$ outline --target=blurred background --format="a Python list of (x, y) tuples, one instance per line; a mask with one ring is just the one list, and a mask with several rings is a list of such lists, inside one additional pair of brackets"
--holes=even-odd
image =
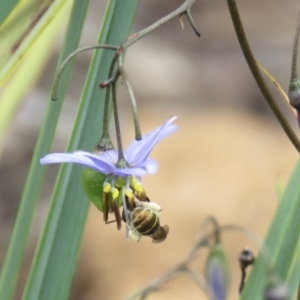
[[(267, 106), (250, 73), (237, 41), (227, 7), (226, 1), (198, 0), (191, 10), (201, 36), (197, 38), (183, 17), (184, 30), (178, 19), (172, 20), (132, 46), (127, 53), (125, 65), (138, 102), (142, 130), (145, 134), (160, 125), (171, 115), (178, 115), (179, 132), (160, 143), (150, 156), (159, 162), (159, 172), (154, 176), (145, 177), (143, 181), (150, 199), (162, 207), (161, 223), (170, 225), (170, 234), (163, 244), (152, 244), (150, 238), (144, 237), (139, 244), (125, 239), (125, 230), (117, 231), (115, 224), (105, 225), (102, 220), (102, 214), (91, 205), (70, 300), (123, 299), (155, 277), (163, 273), (185, 258), (200, 232), (203, 222), (208, 215), (214, 215), (221, 224), (234, 224), (247, 227), (264, 237), (278, 202), (276, 182), (287, 183), (298, 157), (297, 153)], [(54, 68), (60, 49), (61, 35), (53, 47), (53, 54), (35, 87), (29, 92), (17, 113), (6, 140), (0, 162), (0, 252), (0, 262), (3, 262), (40, 125), (54, 74)], [(298, 1), (268, 0), (239, 0), (238, 4), (247, 36), (256, 58), (275, 77), (286, 91), (289, 84), (292, 47), (299, 10)], [(63, 152), (71, 132), (79, 98), (92, 53), (84, 53), (78, 57), (56, 136), (54, 150)], [(50, 166), (34, 224), (19, 287), (21, 292), (41, 229), (45, 220), (58, 167)], [(183, 1), (141, 0), (132, 32), (139, 31), (178, 7)], [(150, 299), (206, 299), (200, 290), (185, 276), (169, 281), (159, 292), (151, 295)], [(240, 276), (237, 259), (238, 253), (245, 247), (255, 248), (251, 242), (239, 233), (234, 232), (223, 235), (223, 241), (228, 253), (232, 269), (232, 293), (230, 299), (237, 299)], [(80, 45), (95, 44), (107, 1), (92, 0)], [(122, 132), (126, 146), (134, 138), (128, 94), (124, 86), (120, 86), (119, 92)], [(205, 255), (199, 257), (195, 269), (200, 271), (205, 259)], [(297, 125), (291, 114), (284, 108), (293, 127), (297, 130)], [(280, 101), (275, 89), (270, 85), (273, 92)]]

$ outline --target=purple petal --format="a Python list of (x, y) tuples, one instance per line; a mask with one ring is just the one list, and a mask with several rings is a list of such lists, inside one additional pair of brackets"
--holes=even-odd
[(156, 161), (151, 159), (148, 159), (143, 162), (139, 164), (139, 167), (144, 169), (148, 172), (146, 173), (154, 174), (156, 173), (158, 169), (158, 165)]
[(115, 168), (113, 172), (112, 173), (117, 176), (122, 176), (124, 177), (133, 175), (139, 177), (146, 175), (149, 173), (145, 168), (136, 167), (134, 168), (125, 168), (123, 169)]
[(99, 172), (107, 174), (110, 174), (112, 170), (112, 166), (108, 163), (100, 160), (94, 160), (88, 157), (83, 153), (88, 153), (86, 152), (76, 152), (74, 153), (55, 153), (49, 154), (42, 158), (40, 161), (41, 164), (67, 163), (76, 163), (93, 169)]
[(110, 150), (108, 151), (103, 152), (100, 154), (95, 154), (87, 152), (82, 151), (78, 151), (74, 152), (74, 153), (88, 157), (94, 161), (97, 162), (97, 161), (101, 161), (113, 166), (117, 163), (118, 159), (118, 152), (115, 150)]
[(128, 163), (132, 166), (138, 165), (146, 160), (155, 145), (161, 140), (174, 132), (178, 129), (178, 126), (171, 124), (177, 117), (175, 116), (168, 119), (164, 124), (153, 131), (143, 136), (141, 141), (135, 141), (131, 143), (125, 152), (128, 160)]
[(214, 300), (225, 300), (226, 298), (226, 282), (225, 276), (220, 265), (219, 261), (215, 260), (212, 260), (210, 264), (208, 276), (208, 283), (212, 291), (214, 296)]

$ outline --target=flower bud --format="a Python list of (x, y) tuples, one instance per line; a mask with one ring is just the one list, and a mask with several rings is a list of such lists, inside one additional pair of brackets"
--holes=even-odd
[(228, 265), (225, 252), (222, 245), (220, 243), (216, 243), (212, 248), (206, 263), (206, 279), (214, 300), (225, 300), (227, 296), (229, 287), (229, 274)]
[(253, 254), (249, 249), (245, 248), (239, 255), (238, 260), (239, 258), (239, 262), (241, 269), (246, 269), (248, 266), (253, 264), (255, 260), (255, 258)]
[(300, 80), (297, 78), (291, 80), (288, 92), (288, 96), (290, 101), (290, 105), (297, 110), (300, 110)]

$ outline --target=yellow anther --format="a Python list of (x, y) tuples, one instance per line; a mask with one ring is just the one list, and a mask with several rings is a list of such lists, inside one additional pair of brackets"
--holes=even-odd
[(132, 199), (133, 197), (133, 191), (131, 189), (127, 189), (125, 190), (125, 194), (128, 198)]
[(117, 199), (119, 196), (119, 190), (115, 188), (113, 188), (111, 192), (112, 193), (112, 197), (113, 199)]
[(133, 189), (138, 192), (145, 192), (145, 191), (140, 181), (138, 181), (135, 177), (131, 177), (130, 183)]
[(134, 188), (137, 192), (142, 193), (144, 193), (145, 192), (144, 188), (140, 185), (135, 185)]
[(107, 183), (104, 183), (103, 188), (103, 192), (105, 193), (109, 193), (111, 190), (111, 184), (109, 182), (105, 182)]

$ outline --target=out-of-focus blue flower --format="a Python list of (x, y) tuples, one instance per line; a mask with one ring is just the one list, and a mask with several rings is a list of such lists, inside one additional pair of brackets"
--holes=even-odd
[(226, 292), (227, 286), (227, 284), (226, 279), (224, 275), (224, 271), (221, 264), (218, 260), (213, 258), (214, 259), (211, 259), (208, 271), (207, 278), (209, 286), (213, 295), (213, 299), (216, 300), (225, 300), (226, 298), (227, 290)]
[(40, 164), (67, 163), (76, 163), (90, 168), (104, 174), (126, 177), (131, 176), (136, 176), (140, 177), (149, 173), (154, 174), (157, 170), (158, 166), (155, 160), (148, 159), (149, 154), (157, 143), (163, 139), (176, 131), (179, 127), (171, 123), (178, 117), (173, 116), (169, 119), (161, 126), (149, 133), (143, 136), (140, 141), (133, 141), (124, 152), (124, 156), (127, 163), (127, 167), (122, 169), (117, 167), (116, 165), (118, 161), (118, 150), (112, 150), (106, 151), (98, 155), (82, 151), (76, 151), (72, 153), (53, 153), (47, 155), (40, 160)]
[(211, 299), (216, 300), (226, 300), (228, 291), (229, 283), (229, 272), (228, 268), (227, 259), (223, 248), (221, 244), (217, 243), (212, 248), (206, 263), (206, 278), (207, 282), (211, 295)]

